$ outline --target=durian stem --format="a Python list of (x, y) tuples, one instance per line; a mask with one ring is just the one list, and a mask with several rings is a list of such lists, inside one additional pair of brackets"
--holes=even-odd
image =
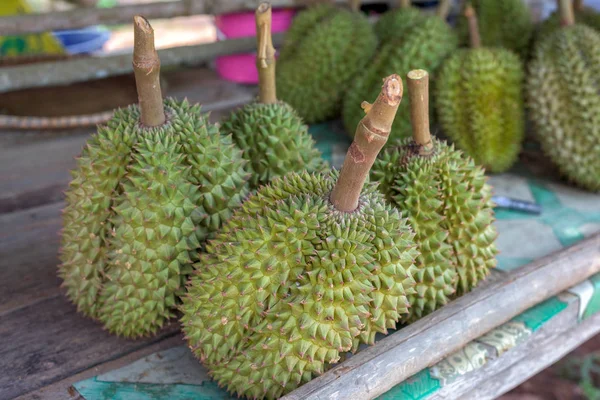
[(277, 103), (276, 92), (275, 69), (275, 50), (273, 46), (271, 32), (272, 15), (271, 6), (269, 2), (263, 2), (258, 7), (255, 14), (257, 38), (257, 67), (259, 75), (259, 102), (266, 104)]
[(468, 23), (469, 34), (470, 40), (470, 44), (471, 48), (477, 48), (481, 47), (481, 40), (478, 26), (478, 22), (476, 13), (474, 9), (471, 4), (468, 4), (465, 9), (464, 14), (467, 19)]
[(572, 0), (558, 0), (558, 8), (560, 13), (561, 23), (562, 26), (569, 26), (574, 24), (575, 22), (573, 7)]
[(160, 60), (156, 51), (154, 43), (154, 32), (148, 21), (143, 16), (134, 16), (134, 35), (133, 68), (136, 82), (141, 118), (141, 124), (147, 127), (152, 127), (164, 124), (166, 120), (162, 95), (160, 84)]
[(360, 12), (361, 0), (349, 0), (350, 4), (350, 9), (355, 12)]
[(431, 139), (429, 120), (429, 74), (424, 70), (412, 70), (407, 75), (407, 81), (410, 103), (410, 113), (413, 132), (413, 139), (415, 143), (419, 145), (421, 154), (427, 154), (432, 150), (433, 146)]
[(411, 0), (400, 0), (399, 3), (400, 8), (407, 8), (411, 7)]
[(573, 5), (574, 10), (575, 12), (579, 12), (583, 10), (583, 0), (574, 0)]
[(439, 3), (435, 14), (443, 20), (447, 20), (446, 19), (450, 11), (451, 4), (450, 0), (439, 0)]
[(330, 200), (336, 209), (343, 212), (352, 212), (358, 207), (360, 194), (374, 162), (379, 152), (387, 142), (398, 107), (402, 99), (403, 89), (401, 78), (395, 74), (385, 78), (380, 94), (372, 105), (364, 101), (362, 106), (366, 113), (357, 126), (353, 142), (347, 153), (337, 181), (330, 196)]

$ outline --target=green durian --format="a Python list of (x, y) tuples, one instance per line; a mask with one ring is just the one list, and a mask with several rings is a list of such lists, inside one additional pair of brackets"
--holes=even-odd
[(380, 44), (384, 44), (396, 39), (401, 38), (408, 31), (416, 25), (421, 24), (428, 17), (416, 7), (411, 7), (410, 4), (403, 4), (401, 7), (384, 13), (377, 21), (374, 26), (374, 30)]
[[(584, 6), (582, 1), (574, 1), (574, 17), (578, 24), (586, 25), (598, 31), (600, 30), (600, 13), (593, 8)], [(554, 10), (545, 20), (540, 23), (535, 32), (536, 41), (544, 38), (561, 28), (560, 14), (559, 10)]]
[(497, 234), (493, 224), (494, 214), (491, 201), (491, 187), (487, 185), (483, 170), (470, 158), (446, 143), (430, 137), (427, 106), (428, 98), (428, 77), (426, 71), (418, 70), (408, 73), (409, 92), (411, 99), (411, 115), (419, 114), (420, 118), (413, 118), (414, 138), (404, 138), (386, 147), (371, 170), (371, 180), (379, 182), (379, 189), (391, 203), (395, 205), (409, 222), (416, 234), (415, 238), (420, 254), (411, 273), (416, 281), (416, 294), (410, 295), (410, 314), (405, 320), (414, 321), (444, 305), (455, 295), (461, 295), (469, 291), (488, 275), (489, 270), (496, 265), (495, 255), (497, 251), (494, 243)]
[(526, 88), (528, 106), (537, 137), (541, 144), (543, 150), (558, 167), (561, 173), (573, 183), (590, 191), (600, 191), (600, 85), (598, 81), (600, 74), (600, 33), (585, 25), (575, 24), (572, 18), (567, 18), (567, 25), (536, 43), (533, 56), (528, 68)]
[(135, 34), (134, 67), (141, 104), (118, 110), (106, 126), (100, 126), (85, 146), (66, 194), (59, 272), (68, 297), (83, 314), (101, 321), (110, 332), (127, 337), (151, 335), (172, 316), (179, 295), (183, 292), (186, 276), (192, 269), (192, 256), (202, 241), (227, 220), (246, 195), (249, 175), (244, 169), (245, 163), (230, 137), (221, 136), (216, 126), (210, 124), (199, 107), (168, 99), (163, 104), (158, 76), (160, 65), (154, 48), (152, 28), (145, 19), (135, 17)]
[[(316, 149), (314, 140), (308, 132), (308, 128), (292, 107), (286, 103), (277, 100), (275, 82), (275, 52), (271, 39), (271, 8), (264, 2), (264, 7), (257, 10), (258, 53), (257, 68), (259, 72), (260, 90), (259, 99), (235, 111), (223, 122), (221, 130), (226, 133), (231, 133), (234, 141), (244, 152), (244, 158), (248, 160), (253, 172), (250, 182), (252, 189), (269, 182), (274, 178), (289, 172), (306, 170), (310, 172), (325, 169), (327, 164), (321, 157), (321, 153)], [(267, 34), (261, 34), (264, 29)]]
[[(359, 343), (373, 343), (376, 331), (386, 333), (408, 310), (407, 296), (413, 293), (414, 280), (408, 273), (417, 255), (412, 232), (398, 212), (386, 203), (374, 184), (363, 185), (374, 159), (387, 140), (390, 126), (401, 98), (401, 82), (397, 76), (391, 76), (385, 81), (382, 93), (362, 122), (339, 175), (335, 171), (320, 173), (292, 173), (275, 179), (250, 196), (215, 238), (209, 242), (188, 285), (188, 292), (182, 303), (182, 328), (191, 350), (203, 362), (219, 385), (240, 396), (275, 399), (322, 373), (329, 364), (336, 363), (344, 352), (357, 348)], [(369, 127), (379, 133), (374, 139)]]
[[(529, 5), (524, 0), (470, 0), (469, 3), (474, 8), (479, 20), (480, 33), (482, 46), (487, 47), (499, 47), (508, 49), (514, 52), (523, 58), (526, 58), (529, 52), (531, 39), (534, 29), (534, 25)], [(457, 29), (462, 46), (467, 46), (469, 43), (469, 31), (467, 18), (461, 13), (457, 22)]]
[(356, 74), (360, 70), (370, 61), (377, 47), (377, 39), (367, 18), (359, 12), (341, 9), (329, 4), (318, 4), (298, 13), (286, 35), (285, 42), (278, 59), (277, 84), (280, 99), (290, 104), (307, 123), (312, 124), (335, 118), (340, 114), (342, 98), (347, 87)]
[[(342, 113), (343, 121), (347, 133), (352, 135), (354, 129), (364, 113), (359, 104), (362, 99), (374, 99), (378, 93), (373, 89), (381, 77), (394, 73), (404, 74), (420, 65), (434, 72), (441, 65), (442, 61), (456, 49), (458, 43), (456, 36), (448, 24), (438, 16), (434, 16), (424, 16), (420, 22), (410, 26), (404, 31), (396, 31), (395, 36), (380, 46), (373, 61), (353, 82), (344, 98)], [(392, 130), (392, 139), (410, 136), (410, 125), (408, 117), (408, 109), (406, 105), (400, 109)], [(405, 9), (400, 9), (392, 12), (403, 13)]]
[[(444, 62), (439, 72), (435, 94), (436, 110), (439, 123), (443, 131), (455, 144), (460, 149), (474, 159), (475, 163), (484, 166), (486, 170), (494, 173), (503, 172), (510, 168), (516, 161), (521, 148), (525, 128), (524, 115), (523, 86), (524, 73), (522, 63), (518, 56), (508, 49), (480, 47), (478, 32), (473, 32), (472, 48), (459, 50)], [(476, 19), (472, 8), (467, 8), (471, 13), (473, 20), (472, 29), (476, 29)]]

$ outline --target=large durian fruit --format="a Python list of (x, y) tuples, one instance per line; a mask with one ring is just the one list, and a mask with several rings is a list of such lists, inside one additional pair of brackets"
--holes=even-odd
[[(457, 37), (451, 28), (445, 21), (445, 16), (442, 12), (437, 15), (425, 16), (421, 18), (415, 18), (415, 24), (406, 24), (405, 29), (396, 29), (386, 42), (381, 44), (373, 61), (366, 69), (364, 73), (353, 81), (344, 99), (342, 114), (344, 125), (348, 134), (352, 135), (354, 129), (364, 114), (364, 112), (359, 105), (361, 100), (365, 98), (371, 100), (377, 96), (377, 92), (373, 89), (381, 76), (385, 76), (395, 72), (405, 74), (410, 70), (421, 66), (435, 72), (444, 59), (452, 53), (457, 47)], [(408, 115), (409, 106), (400, 109), (392, 130), (392, 139), (410, 136), (411, 131)], [(405, 11), (401, 8), (392, 13), (401, 13)], [(439, 10), (446, 9), (441, 3)], [(394, 25), (390, 21), (390, 26)]]
[(569, 0), (559, 0), (564, 27), (536, 43), (533, 56), (528, 68), (526, 88), (528, 106), (537, 137), (541, 144), (543, 150), (559, 168), (560, 172), (576, 185), (591, 191), (600, 191), (600, 84), (598, 80), (600, 73), (600, 34), (588, 26), (575, 24), (572, 7)]
[[(529, 52), (531, 39), (534, 29), (534, 25), (529, 5), (523, 0), (470, 0), (466, 6), (472, 6), (477, 14), (479, 21), (481, 42), (484, 47), (501, 47), (511, 50), (523, 58), (527, 58)], [(468, 20), (463, 14), (458, 18), (457, 29), (461, 42), (465, 46), (469, 44), (469, 35)]]
[(411, 6), (411, 0), (401, 0), (399, 6), (399, 7), (384, 13), (375, 23), (374, 30), (380, 44), (384, 44), (390, 41), (401, 37), (414, 26), (423, 22), (427, 17), (419, 8)]
[(410, 322), (420, 318), (445, 304), (455, 295), (461, 295), (469, 291), (488, 275), (490, 269), (496, 265), (496, 248), (494, 244), (497, 234), (492, 224), (494, 216), (491, 200), (491, 187), (487, 185), (483, 169), (476, 165), (471, 158), (444, 142), (430, 136), (428, 110), (428, 74), (421, 69), (408, 73), (408, 81), (411, 104), (411, 117), (413, 128), (413, 138), (405, 138), (386, 148), (371, 170), (371, 180), (379, 182), (379, 188), (384, 194), (387, 200), (394, 204), (409, 221), (416, 234), (415, 238), (420, 254), (417, 258), (414, 270), (410, 272), (416, 281), (416, 293), (409, 296), (411, 314), (405, 319)]
[(468, 15), (471, 34), (471, 49), (460, 49), (443, 63), (438, 76), (435, 100), (438, 119), (441, 128), (457, 147), (474, 159), (475, 163), (484, 166), (487, 171), (496, 173), (506, 171), (514, 164), (520, 151), (524, 135), (523, 68), (521, 61), (515, 53), (507, 49), (482, 47), (477, 26), (477, 20), (474, 9), (469, 6), (464, 10)]
[(277, 82), (279, 97), (291, 105), (306, 122), (312, 124), (335, 118), (340, 114), (342, 98), (351, 80), (371, 59), (377, 46), (377, 39), (367, 18), (357, 10), (352, 11), (338, 8), (330, 4), (321, 4), (312, 6), (298, 14), (286, 34), (285, 42), (278, 59)]
[(262, 3), (256, 10), (258, 52), (257, 67), (259, 74), (259, 100), (233, 112), (223, 123), (221, 129), (225, 133), (231, 133), (234, 141), (244, 152), (244, 157), (248, 160), (253, 173), (250, 181), (252, 189), (268, 182), (274, 178), (289, 172), (306, 170), (312, 172), (326, 168), (326, 162), (321, 158), (321, 154), (315, 147), (315, 143), (303, 121), (289, 104), (277, 100), (275, 76), (275, 50), (272, 45), (271, 30), (271, 6), (267, 3)]
[(373, 184), (363, 186), (374, 160), (386, 141), (402, 94), (401, 79), (396, 75), (386, 78), (380, 95), (360, 124), (339, 175), (334, 171), (322, 173), (293, 173), (275, 179), (250, 197), (216, 237), (209, 242), (188, 285), (188, 292), (182, 303), (182, 326), (190, 348), (208, 369), (210, 374), (218, 383), (239, 396), (275, 399), (322, 373), (327, 366), (338, 361), (342, 353), (357, 348), (360, 343), (373, 343), (375, 334), (394, 327), (400, 317), (407, 314), (409, 305), (407, 296), (414, 294), (414, 281), (409, 272), (417, 255), (412, 232), (398, 211), (389, 206)]
[(68, 297), (83, 314), (101, 321), (110, 332), (127, 337), (151, 335), (171, 317), (185, 285), (186, 276), (192, 269), (192, 256), (202, 241), (219, 227), (246, 196), (248, 175), (241, 152), (232, 142), (230, 137), (221, 136), (217, 128), (209, 123), (199, 106), (190, 106), (186, 101), (162, 100), (159, 78), (160, 61), (154, 47), (153, 29), (144, 18), (136, 16), (134, 20), (135, 42), (133, 62), (140, 104), (117, 111), (106, 126), (100, 126), (84, 148), (66, 195), (63, 223), (60, 275)]
[[(580, 24), (588, 26), (598, 31), (600, 30), (600, 13), (593, 8), (585, 6), (583, 0), (574, 0), (573, 4), (575, 20)], [(539, 25), (535, 33), (536, 41), (546, 37), (555, 31), (560, 29), (562, 24), (561, 23), (560, 10), (555, 10)]]

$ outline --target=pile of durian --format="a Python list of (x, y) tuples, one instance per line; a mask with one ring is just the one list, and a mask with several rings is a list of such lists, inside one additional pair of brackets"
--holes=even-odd
[[(536, 41), (532, 55), (525, 55), (524, 34), (514, 34), (517, 25), (534, 38), (518, 0), (500, 7), (492, 1), (472, 2), (463, 12), (470, 48), (457, 49), (459, 37), (445, 21), (448, 4), (442, 0), (436, 16), (426, 16), (406, 1), (372, 26), (356, 7), (350, 11), (326, 5), (313, 6), (296, 16), (277, 63), (271, 37), (271, 5), (262, 2), (256, 10), (257, 60), (260, 82), (257, 100), (231, 113), (221, 124), (212, 124), (199, 105), (161, 97), (160, 66), (151, 25), (141, 16), (134, 17), (135, 46), (132, 59), (140, 103), (119, 111), (87, 141), (66, 194), (59, 272), (67, 296), (82, 314), (99, 321), (110, 332), (128, 339), (152, 335), (177, 316), (190, 348), (218, 383), (232, 393), (250, 398), (277, 398), (317, 376), (351, 352), (375, 342), (375, 336), (421, 318), (476, 287), (496, 264), (495, 229), (491, 187), (484, 173), (506, 171), (517, 160), (524, 134), (524, 97), (543, 148), (573, 182), (590, 190), (600, 190), (600, 102), (597, 77), (600, 72), (600, 37), (591, 27), (574, 24), (569, 0), (560, 0), (563, 27)], [(329, 167), (317, 149), (305, 123), (329, 120), (341, 115), (353, 139), (340, 171)], [(430, 121), (434, 114), (451, 143), (430, 135)], [(432, 79), (435, 113), (429, 108), (430, 72)], [(477, 15), (484, 19), (485, 31), (479, 31)], [(409, 90), (403, 101), (403, 79)]]

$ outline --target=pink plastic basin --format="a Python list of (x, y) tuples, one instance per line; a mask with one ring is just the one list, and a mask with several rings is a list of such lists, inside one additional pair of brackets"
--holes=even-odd
[[(223, 56), (216, 59), (216, 69), (220, 76), (224, 79), (240, 83), (254, 84), (258, 83), (258, 72), (256, 68), (256, 52), (244, 54), (238, 54), (227, 56)], [(245, 12), (243, 13), (233, 13), (217, 16), (215, 19), (217, 30), (218, 40), (223, 40), (229, 38), (236, 38), (254, 36), (256, 35), (256, 25), (254, 12)], [(272, 33), (284, 32), (288, 29), (295, 13), (295, 9), (274, 9), (272, 12)]]

